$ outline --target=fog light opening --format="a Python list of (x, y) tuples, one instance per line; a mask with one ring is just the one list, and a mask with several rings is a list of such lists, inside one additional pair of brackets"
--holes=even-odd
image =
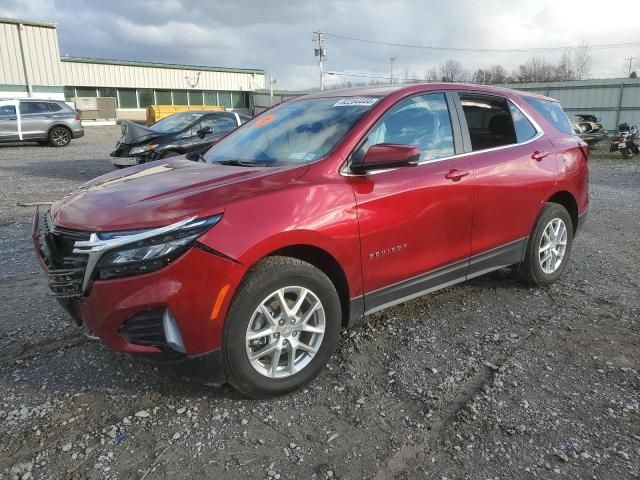
[(164, 313), (163, 318), (163, 326), (166, 344), (172, 349), (182, 353), (186, 353), (186, 349), (178, 327), (175, 319), (171, 311), (167, 308)]

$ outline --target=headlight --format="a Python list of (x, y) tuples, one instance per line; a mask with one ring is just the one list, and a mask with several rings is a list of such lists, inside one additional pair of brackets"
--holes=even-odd
[(152, 151), (160, 144), (148, 144), (150, 145), (146, 145), (134, 147), (129, 151), (129, 155), (133, 155), (145, 153)]
[[(157, 235), (153, 235), (154, 230), (164, 230), (158, 229), (104, 233), (97, 234), (99, 240), (108, 245), (111, 242), (118, 245), (113, 248), (106, 248), (96, 265), (97, 279), (108, 279), (152, 272), (164, 267), (176, 259), (186, 251), (200, 235), (217, 223), (221, 219), (221, 214), (206, 218), (193, 220), (176, 229), (166, 232), (161, 231)], [(131, 237), (132, 242), (127, 242), (127, 237)]]

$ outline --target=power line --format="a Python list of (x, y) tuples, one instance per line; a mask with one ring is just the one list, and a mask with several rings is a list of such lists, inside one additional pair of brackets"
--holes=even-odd
[[(512, 53), (535, 52), (541, 52), (559, 50), (564, 50), (580, 48), (580, 46), (564, 46), (546, 47), (502, 49), (474, 48), (451, 47), (423, 45), (408, 44), (388, 42), (364, 39), (343, 35), (329, 33), (325, 33), (326, 36), (340, 39), (380, 45), (408, 48), (427, 50), (438, 50), (443, 51), (487, 53)], [(607, 49), (631, 47), (636, 47), (640, 46), (640, 42), (626, 42), (624, 43), (594, 44), (587, 47), (591, 49)]]

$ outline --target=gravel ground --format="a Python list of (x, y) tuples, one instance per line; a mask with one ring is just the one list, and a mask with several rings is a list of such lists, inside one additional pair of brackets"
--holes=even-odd
[(33, 254), (29, 236), (32, 209), (17, 207), (15, 202), (52, 201), (86, 180), (112, 170), (107, 157), (119, 133), (118, 127), (95, 127), (66, 149), (31, 146), (0, 146), (0, 245), (7, 254), (0, 257), (0, 296), (4, 299), (0, 320), (0, 479), (296, 478), (313, 479), (402, 478), (469, 479), (588, 478), (611, 479), (640, 478), (640, 222), (640, 162), (596, 154), (591, 159), (591, 213), (584, 230), (575, 243), (572, 261), (565, 277), (551, 288), (533, 289), (517, 284), (504, 270), (368, 317), (343, 335), (328, 368), (306, 390), (271, 401), (245, 400), (227, 388), (216, 390), (178, 380), (162, 370), (109, 351), (75, 332), (48, 291)]

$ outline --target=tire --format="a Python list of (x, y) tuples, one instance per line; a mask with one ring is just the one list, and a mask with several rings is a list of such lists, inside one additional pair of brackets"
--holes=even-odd
[(71, 131), (67, 128), (62, 126), (55, 126), (49, 131), (48, 138), (47, 136), (49, 145), (56, 147), (65, 147), (71, 143), (72, 135)]
[(163, 159), (164, 159), (181, 155), (181, 153), (174, 151), (169, 150), (169, 151), (164, 152), (160, 158)]
[[(276, 256), (263, 259), (251, 269), (236, 292), (225, 322), (222, 347), (225, 372), (228, 383), (242, 394), (254, 398), (263, 398), (285, 394), (304, 386), (317, 376), (327, 363), (335, 347), (340, 330), (342, 313), (339, 297), (333, 284), (325, 274), (310, 264), (294, 258)], [(302, 324), (299, 320), (297, 325), (290, 325), (289, 318), (283, 313), (277, 292), (282, 292), (289, 310), (299, 298), (304, 297), (297, 315), (304, 317), (313, 311), (304, 329), (312, 328), (314, 332), (300, 330)], [(260, 357), (258, 351), (276, 346), (282, 347), (274, 370), (274, 357), (267, 354)], [(273, 332), (252, 340), (247, 338), (250, 332), (267, 331)], [(310, 346), (317, 350), (313, 354), (301, 345)], [(292, 356), (288, 353), (294, 345), (299, 347)], [(249, 359), (250, 352), (257, 356), (253, 363)], [(273, 321), (268, 321), (262, 305)], [(290, 358), (294, 359), (293, 374), (291, 368)], [(321, 306), (313, 309), (317, 300)], [(318, 332), (324, 328), (323, 336)], [(302, 294), (305, 288), (308, 293)]]
[[(546, 286), (555, 283), (566, 269), (571, 253), (573, 238), (573, 223), (569, 214), (563, 206), (553, 203), (546, 203), (542, 209), (531, 234), (527, 245), (524, 260), (517, 266), (516, 275), (521, 282), (535, 286)], [(545, 233), (552, 222), (557, 222), (553, 225), (564, 225), (565, 237), (560, 233), (557, 240), (549, 237)], [(562, 252), (561, 259), (557, 254), (554, 261), (553, 255), (547, 262), (542, 261), (547, 257), (547, 253)], [(541, 249), (549, 245), (545, 252)]]

